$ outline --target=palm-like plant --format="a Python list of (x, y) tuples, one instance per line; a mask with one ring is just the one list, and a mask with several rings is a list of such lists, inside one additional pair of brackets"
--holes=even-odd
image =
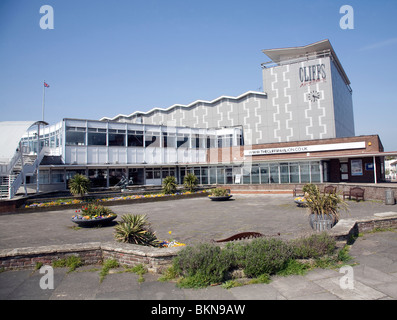
[(192, 173), (188, 173), (184, 178), (184, 185), (187, 190), (191, 192), (193, 192), (195, 189), (198, 183), (198, 178)]
[(172, 194), (176, 192), (177, 186), (176, 178), (173, 176), (168, 176), (162, 180), (162, 190), (164, 194)]
[(340, 208), (347, 209), (347, 203), (336, 193), (321, 193), (317, 186), (311, 186), (307, 191), (305, 197), (307, 206), (310, 212), (317, 216), (325, 217), (327, 215), (333, 218), (334, 221), (338, 221), (340, 216)]
[(70, 191), (73, 195), (77, 195), (84, 196), (84, 194), (88, 192), (90, 186), (90, 182), (89, 178), (85, 176), (80, 174), (75, 174), (69, 181), (69, 187)]
[(152, 230), (150, 224), (147, 219), (147, 215), (137, 215), (127, 214), (122, 217), (122, 221), (118, 223), (115, 227), (115, 239), (119, 242), (129, 243), (134, 244), (152, 246), (158, 246), (160, 242), (158, 240), (155, 234)]

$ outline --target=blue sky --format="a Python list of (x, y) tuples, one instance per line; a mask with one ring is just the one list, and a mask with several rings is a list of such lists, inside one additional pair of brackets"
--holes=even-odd
[[(262, 87), (261, 63), (269, 60), (260, 50), (265, 49), (305, 45), (324, 39), (330, 40), (352, 84), (356, 135), (379, 134), (386, 151), (397, 151), (397, 58), (397, 0), (368, 1), (336, 0), (269, 1), (265, 0), (214, 0), (210, 1), (172, 0), (165, 1), (103, 0), (0, 0), (0, 121), (41, 119), (43, 81), (47, 81), (45, 120), (53, 124), (65, 118), (99, 119), (104, 116), (112, 117), (118, 114), (129, 114), (135, 111), (146, 111), (156, 107), (165, 108), (175, 104), (188, 104), (196, 100), (212, 100), (223, 95), (238, 96), (250, 90), (257, 90)], [(51, 5), (54, 10), (54, 30), (42, 30), (38, 24), (42, 15), (39, 11), (42, 5)], [(354, 30), (340, 29), (340, 6), (350, 4), (354, 10)]]

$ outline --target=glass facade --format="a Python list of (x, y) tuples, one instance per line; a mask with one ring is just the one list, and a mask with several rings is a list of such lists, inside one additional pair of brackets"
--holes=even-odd
[(154, 181), (161, 185), (162, 180), (168, 176), (175, 176), (181, 185), (185, 176), (189, 173), (193, 173), (197, 176), (199, 183), (203, 185), (210, 184), (271, 184), (286, 183), (290, 184), (317, 183), (321, 183), (321, 174), (320, 161), (306, 161), (304, 162), (261, 163), (248, 166), (219, 165), (187, 167), (183, 166), (179, 167), (135, 168), (109, 168), (62, 170), (58, 169), (44, 170), (40, 170), (40, 184), (68, 183), (69, 179), (77, 173), (88, 175), (94, 188), (113, 186), (117, 185), (122, 180), (128, 178), (131, 184), (136, 185), (150, 184)]
[[(234, 129), (212, 129), (176, 128), (147, 125), (132, 126), (128, 124), (105, 124), (100, 122), (77, 120), (65, 120), (63, 128), (61, 124), (52, 131), (47, 130), (40, 134), (40, 145), (55, 148), (65, 146), (103, 146), (108, 147), (108, 151), (98, 148), (98, 152), (88, 160), (89, 154), (85, 153), (88, 148), (68, 148), (74, 152), (73, 164), (80, 164), (80, 169), (56, 168), (40, 171), (40, 184), (67, 184), (70, 178), (77, 173), (88, 175), (94, 188), (114, 186), (127, 179), (134, 185), (143, 185), (148, 184), (161, 185), (162, 179), (168, 176), (175, 176), (181, 185), (187, 173), (194, 173), (198, 178), (200, 184), (283, 184), (318, 183), (323, 181), (324, 173), (322, 169), (321, 161), (288, 161), (241, 164), (214, 164), (194, 165), (183, 159), (185, 165), (164, 164), (159, 166), (149, 164), (153, 159), (145, 159), (145, 153), (139, 153), (146, 148), (170, 148), (187, 150), (194, 149), (227, 148), (244, 144), (242, 132)], [(110, 167), (108, 161), (111, 157), (125, 157), (127, 153), (134, 162), (126, 162), (124, 167)], [(37, 149), (37, 135), (33, 134), (22, 140), (24, 148), (31, 150)], [(95, 164), (98, 160), (97, 168), (91, 168), (85, 164)], [(114, 149), (111, 147), (125, 147), (127, 151)], [(155, 157), (171, 157), (165, 153)], [(197, 158), (191, 157), (192, 161), (198, 162)], [(132, 147), (135, 151), (129, 151), (128, 147)]]
[(201, 184), (272, 184), (285, 183), (292, 184), (321, 182), (321, 176), (320, 161), (306, 161), (304, 162), (263, 163), (257, 164), (253, 164), (249, 166), (230, 166), (226, 165), (220, 166), (204, 166), (191, 168), (187, 167), (180, 167), (180, 183), (183, 183), (183, 178), (187, 173), (192, 172), (197, 176)]

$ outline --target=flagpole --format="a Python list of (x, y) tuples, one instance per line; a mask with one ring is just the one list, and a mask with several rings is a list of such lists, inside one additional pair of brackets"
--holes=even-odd
[(43, 94), (42, 109), (42, 121), (44, 121), (44, 116), (45, 100), (45, 81), (44, 79), (43, 86)]

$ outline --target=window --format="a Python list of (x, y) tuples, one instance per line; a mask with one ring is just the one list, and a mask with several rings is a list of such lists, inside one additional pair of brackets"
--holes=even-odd
[(163, 147), (167, 148), (175, 148), (176, 146), (176, 134), (174, 133), (168, 133), (164, 132), (163, 135)]
[(66, 145), (86, 145), (86, 135), (85, 128), (77, 127), (66, 127)]
[(192, 148), (200, 148), (200, 136), (198, 134), (194, 134), (192, 137)]
[(129, 179), (133, 185), (143, 185), (144, 183), (144, 171), (143, 167), (142, 169), (135, 168), (133, 169), (129, 169)]
[(48, 170), (40, 170), (39, 175), (39, 184), (49, 184), (50, 182), (50, 174)]
[(318, 162), (311, 162), (310, 166), (311, 176), (311, 181), (312, 183), (317, 182), (321, 182), (320, 165), (320, 163)]
[(218, 183), (216, 181), (216, 168), (212, 167), (208, 170), (211, 170), (209, 171), (210, 175), (210, 184), (214, 184)]
[(108, 138), (109, 142), (109, 146), (125, 146), (125, 130), (121, 130), (109, 129)]
[(160, 147), (160, 133), (158, 132), (146, 132), (145, 135), (145, 146), (148, 147)]
[(105, 146), (106, 146), (106, 129), (88, 128), (88, 145)]
[(208, 168), (201, 168), (201, 174), (202, 184), (208, 184)]
[(178, 134), (177, 137), (177, 148), (181, 148), (181, 147), (185, 148), (189, 148), (189, 134)]
[(65, 182), (64, 178), (64, 174), (63, 170), (55, 170), (51, 172), (51, 183), (63, 183)]
[(310, 183), (310, 170), (309, 163), (307, 162), (303, 163), (302, 164), (301, 162), (300, 167), (301, 183)]
[(210, 135), (212, 136), (207, 136), (207, 146), (208, 150), (210, 148), (215, 148), (216, 146), (217, 141), (216, 136), (214, 136)]
[(222, 148), (223, 146), (222, 136), (218, 136), (217, 139), (217, 146), (218, 148)]
[(291, 163), (289, 164), (290, 168), (290, 183), (299, 183), (299, 163)]
[(168, 175), (169, 177), (169, 168), (162, 168), (162, 177), (163, 179), (167, 177)]
[(259, 167), (254, 165), (251, 168), (251, 183), (254, 184), (258, 184), (259, 182)]
[(269, 169), (268, 165), (263, 164), (262, 166), (261, 164), (260, 171), (261, 182), (262, 184), (266, 184), (270, 183), (269, 174)]
[(281, 183), (289, 183), (289, 168), (288, 163), (281, 163), (280, 166), (280, 173)]
[(131, 147), (143, 147), (143, 131), (128, 131), (128, 146)]
[(270, 183), (279, 183), (279, 165), (277, 164), (271, 164), (270, 167)]
[(232, 147), (233, 143), (233, 139), (231, 134), (229, 134), (225, 136), (225, 145), (223, 146), (228, 147)]
[(93, 188), (100, 187), (106, 187), (107, 185), (107, 170), (105, 169), (89, 169), (88, 172), (88, 176), (91, 182), (91, 187), (95, 187)]

